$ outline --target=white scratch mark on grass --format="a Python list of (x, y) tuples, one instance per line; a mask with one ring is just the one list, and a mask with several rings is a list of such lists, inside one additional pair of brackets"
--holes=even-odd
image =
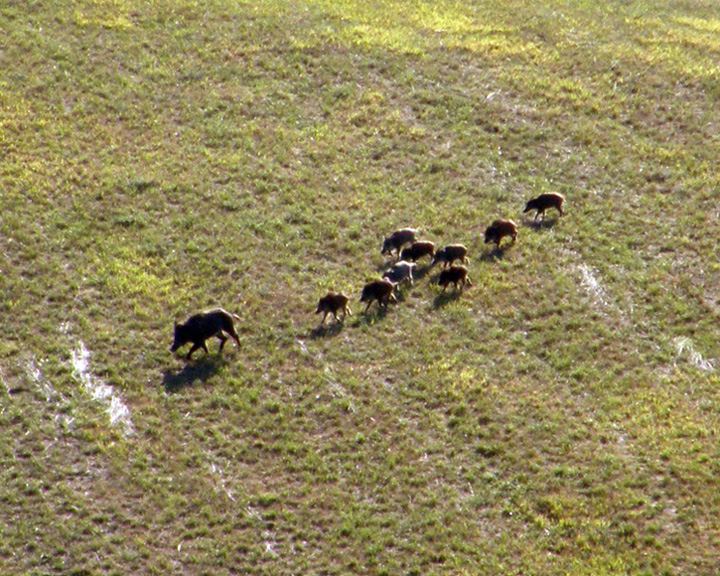
[(296, 342), (299, 346), (302, 353), (309, 356), (311, 354), (310, 353), (304, 341), (300, 339), (296, 339)]
[(581, 284), (594, 300), (598, 303), (604, 306), (607, 306), (607, 299), (606, 294), (600, 283), (600, 282), (592, 271), (585, 263), (578, 265), (578, 269), (581, 275)]
[[(54, 417), (55, 421), (61, 423), (66, 429), (72, 426), (76, 419), (66, 414), (67, 400), (64, 396), (55, 389), (51, 381), (44, 375), (42, 367), (44, 362), (38, 359), (32, 354), (23, 359), (22, 364), (28, 381), (36, 386), (49, 404), (53, 404), (57, 410)], [(6, 386), (9, 393), (13, 393), (13, 390)], [(15, 391), (22, 391), (24, 388), (17, 388)]]
[(24, 368), (28, 379), (34, 383), (40, 390), (48, 402), (55, 400), (57, 393), (51, 383), (47, 379), (43, 377), (42, 366), (42, 362), (38, 362), (34, 356), (30, 356), (24, 363)]
[(614, 297), (609, 293), (605, 287), (602, 279), (594, 269), (583, 262), (580, 255), (572, 251), (568, 251), (569, 256), (580, 261), (571, 265), (572, 269), (578, 274), (580, 286), (595, 305), (601, 309), (604, 314), (610, 317), (614, 317), (616, 322), (625, 327), (630, 326), (630, 319), (628, 316), (628, 308), (632, 310), (632, 304), (624, 306)]
[(714, 364), (712, 360), (706, 360), (701, 353), (697, 351), (691, 339), (686, 337), (677, 337), (672, 340), (672, 344), (674, 345), (678, 358), (685, 356), (687, 356), (689, 361), (699, 369), (705, 371), (714, 371)]
[(565, 259), (569, 264), (569, 269), (576, 275), (579, 285), (591, 300), (595, 304), (605, 309), (605, 312), (614, 312), (619, 314), (621, 318), (625, 319), (625, 313), (617, 304), (608, 297), (608, 293), (596, 271), (584, 262), (581, 254), (573, 249), (564, 249)]
[(274, 548), (276, 544), (274, 540), (275, 540), (273, 533), (269, 531), (265, 531), (263, 535), (265, 539), (265, 548), (266, 548), (265, 552), (270, 555), (274, 557), (279, 557), (279, 555)]
[(251, 506), (248, 505), (246, 508), (248, 515), (252, 518), (256, 520), (263, 521), (263, 519), (261, 515), (256, 509)]
[(77, 348), (71, 351), (72, 363), (74, 371), (74, 376), (83, 386), (85, 390), (95, 400), (105, 405), (110, 418), (111, 425), (122, 425), (124, 432), (126, 436), (132, 434), (134, 430), (129, 410), (113, 387), (105, 383), (90, 372), (90, 352), (81, 340)]
[(259, 523), (265, 525), (262, 534), (265, 546), (265, 553), (274, 557), (278, 557), (281, 555), (274, 549), (277, 544), (275, 535), (271, 530), (267, 528), (267, 522), (258, 511), (251, 506), (247, 506), (246, 509), (248, 515)]
[(209, 467), (212, 474), (217, 477), (221, 489), (231, 501), (235, 502), (236, 500), (233, 495), (230, 491), (226, 486), (226, 480), (224, 474), (214, 462), (210, 461), (209, 463)]

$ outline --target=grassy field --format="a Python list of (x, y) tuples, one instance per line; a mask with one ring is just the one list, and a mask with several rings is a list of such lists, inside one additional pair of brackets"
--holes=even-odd
[[(5, 334), (0, 344), (0, 570), (3, 574), (141, 575), (313, 574), (716, 575), (720, 543), (720, 398), (717, 362), (720, 333), (720, 171), (720, 24), (715, 3), (706, 1), (274, 0), (158, 0), (6, 1), (0, 5), (0, 317)], [(363, 313), (360, 288), (389, 264), (379, 251), (384, 234), (409, 224), (440, 245), (458, 241), (469, 246), (471, 288), (441, 294), (428, 267), (387, 311)], [(174, 321), (217, 304), (239, 315), (240, 349), (231, 343), (188, 362), (169, 352)], [(331, 288), (350, 295), (354, 314), (341, 326), (317, 327), (316, 300)], [(534, 226), (521, 209), (541, 191), (565, 194), (567, 215)], [(495, 252), (483, 243), (484, 228), (497, 217), (512, 217), (521, 227), (516, 244)]]

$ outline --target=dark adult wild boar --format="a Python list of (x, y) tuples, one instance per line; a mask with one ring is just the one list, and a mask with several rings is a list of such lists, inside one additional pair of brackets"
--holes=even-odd
[(409, 247), (403, 249), (400, 255), (400, 260), (405, 261), (414, 262), (428, 255), (432, 260), (435, 254), (435, 244), (430, 241), (417, 241), (412, 243)]
[(234, 326), (233, 318), (240, 320), (239, 317), (219, 308), (192, 315), (185, 323), (179, 325), (175, 322), (174, 333), (174, 341), (170, 350), (174, 352), (187, 343), (193, 344), (186, 357), (189, 360), (194, 352), (201, 347), (207, 354), (210, 354), (205, 341), (213, 336), (221, 340), (218, 353), (222, 350), (228, 335), (234, 339), (238, 347), (240, 346), (239, 338)]
[[(336, 321), (340, 323), (344, 321), (346, 315), (353, 315), (348, 305), (349, 300), (348, 297), (341, 293), (336, 293), (330, 292), (325, 296), (320, 299), (315, 314), (324, 313), (321, 323), (323, 325), (328, 314), (332, 313)], [(342, 312), (342, 320), (338, 318), (338, 312)]]
[(393, 293), (395, 286), (391, 281), (385, 279), (381, 280), (375, 280), (370, 282), (365, 285), (362, 291), (360, 302), (368, 302), (365, 311), (366, 314), (374, 300), (378, 302), (379, 307), (387, 307), (388, 301), (397, 302), (397, 301)]
[(457, 291), (459, 284), (462, 288), (466, 283), (469, 287), (473, 285), (468, 276), (468, 269), (464, 266), (454, 265), (449, 268), (443, 269), (440, 273), (437, 284), (443, 287), (442, 293), (443, 291), (444, 293), (449, 284), (453, 284)]
[(518, 232), (517, 226), (515, 222), (511, 220), (505, 220), (499, 219), (494, 221), (486, 228), (484, 239), (485, 243), (495, 243), (498, 249), (502, 238), (507, 236), (511, 237), (513, 243), (516, 241)]
[(539, 195), (539, 196), (528, 201), (523, 212), (526, 213), (532, 210), (537, 210), (534, 219), (535, 222), (540, 214), (544, 220), (545, 211), (549, 208), (555, 208), (562, 217), (564, 213), (562, 207), (563, 206), (564, 198), (561, 194), (555, 193), (548, 193)]
[(404, 228), (394, 232), (388, 237), (384, 238), (383, 245), (381, 252), (383, 254), (389, 253), (391, 256), (395, 250), (399, 256), (401, 247), (408, 243), (414, 242), (418, 230), (410, 228)]
[(451, 244), (437, 251), (432, 261), (431, 266), (432, 267), (441, 262), (443, 263), (443, 268), (453, 264), (453, 262), (457, 260), (463, 263), (467, 263), (467, 249), (464, 245), (458, 244)]

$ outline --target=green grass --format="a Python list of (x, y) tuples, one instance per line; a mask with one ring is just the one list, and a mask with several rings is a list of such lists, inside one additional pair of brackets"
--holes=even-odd
[[(718, 264), (718, 17), (706, 2), (372, 2), (82, 1), (9, 4), (0, 7), (5, 36), (0, 55), (0, 310), (6, 337), (0, 342), (0, 565), (7, 574), (714, 574), (720, 545), (718, 459), (720, 268)], [(428, 240), (468, 245), (473, 288), (443, 296), (428, 272), (384, 313), (363, 314), (358, 299), (363, 282), (382, 273), (381, 237), (403, 225), (419, 226)], [(174, 321), (216, 304), (238, 313), (242, 346), (186, 364), (169, 352)], [(521, 212), (527, 198), (551, 190), (565, 194), (568, 215), (533, 228)], [(316, 301), (329, 289), (346, 291), (355, 312), (342, 326), (317, 330)], [(521, 224), (517, 243), (495, 255), (482, 242), (483, 229), (496, 217), (512, 217)], [(110, 423), (119, 406), (127, 406), (131, 426)], [(112, 386), (112, 398), (93, 398), (92, 386)], [(84, 345), (91, 355), (84, 369), (76, 360)]]

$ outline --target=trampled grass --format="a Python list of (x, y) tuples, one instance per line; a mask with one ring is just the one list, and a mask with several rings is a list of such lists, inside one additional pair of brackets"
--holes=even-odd
[[(0, 565), (7, 574), (392, 574), (714, 574), (720, 542), (717, 443), (720, 270), (718, 263), (718, 17), (706, 2), (287, 2), (81, 1), (0, 5), (5, 37), (0, 45), (0, 296), (5, 337), (0, 343), (0, 459)], [(472, 288), (441, 294), (427, 265), (389, 310), (363, 314), (359, 290), (388, 265), (380, 250), (383, 235), (409, 224), (440, 245), (460, 241), (469, 247)], [(218, 304), (238, 314), (241, 345), (187, 363), (169, 353), (173, 321)], [(521, 212), (526, 200), (541, 192), (563, 192), (568, 215), (535, 225)], [(333, 288), (351, 296), (354, 316), (318, 329), (317, 298)], [(517, 244), (495, 252), (481, 242), (484, 229), (496, 217), (512, 217), (521, 225)]]

